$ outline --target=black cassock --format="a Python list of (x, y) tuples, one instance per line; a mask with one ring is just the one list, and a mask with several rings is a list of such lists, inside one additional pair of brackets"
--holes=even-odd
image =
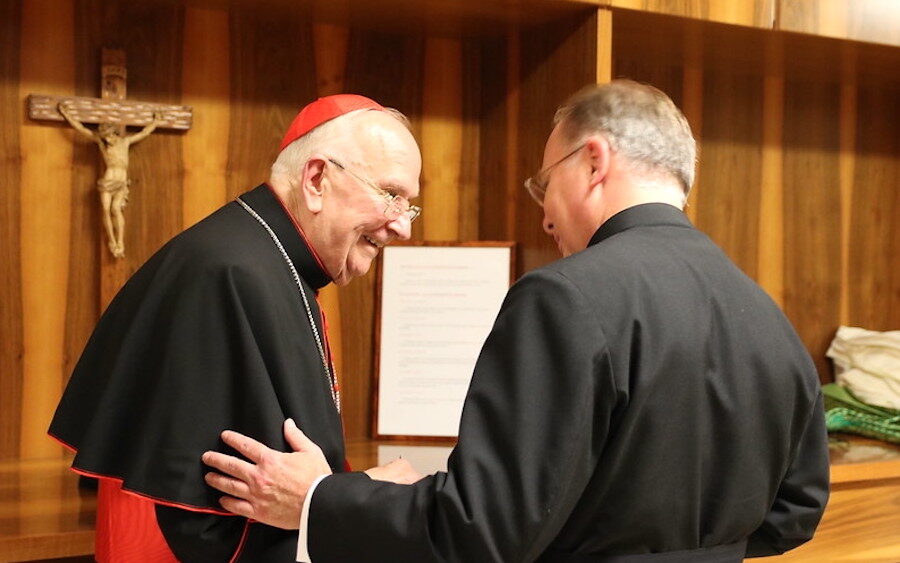
[[(340, 417), (333, 400), (329, 381), (300, 291), (283, 255), (259, 221), (234, 201), (170, 241), (133, 275), (102, 316), (77, 365), (52, 421), (49, 433), (77, 451), (72, 467), (83, 473), (122, 481), (122, 488), (158, 502), (154, 508), (160, 529), (174, 554), (183, 561), (229, 561), (242, 543), (240, 561), (295, 561), (297, 535), (226, 514), (218, 504), (219, 493), (205, 485), (201, 453), (224, 448), (218, 436), (223, 429), (236, 430), (289, 452), (281, 426), (289, 416), (323, 449), (334, 472), (344, 470), (344, 447)], [(330, 280), (276, 196), (264, 185), (240, 196), (271, 228), (299, 273), (317, 331), (323, 335), (322, 319), (314, 293)]]
[(448, 470), (408, 486), (377, 482), (358, 472), (324, 478), (313, 494), (309, 516), (309, 551), (314, 563), (343, 561), (460, 562), (568, 561), (572, 562), (739, 561), (745, 556), (780, 553), (811, 538), (828, 498), (828, 460), (821, 391), (814, 366), (798, 337), (778, 307), (675, 207), (650, 203), (622, 211), (603, 224), (583, 251), (525, 275), (509, 292), (477, 362), (463, 411), (458, 445), (449, 457)]

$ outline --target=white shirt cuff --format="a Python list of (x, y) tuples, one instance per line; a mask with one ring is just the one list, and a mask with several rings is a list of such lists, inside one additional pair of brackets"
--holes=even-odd
[(308, 491), (302, 507), (299, 527), (298, 544), (296, 560), (301, 563), (312, 563), (308, 550), (308, 520), (311, 501), (314, 491), (318, 485), (327, 475), (321, 475), (313, 482)]

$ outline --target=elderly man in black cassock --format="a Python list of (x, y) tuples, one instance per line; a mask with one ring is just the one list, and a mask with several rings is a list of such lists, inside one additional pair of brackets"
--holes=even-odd
[[(50, 434), (76, 451), (73, 470), (99, 479), (96, 555), (99, 562), (148, 561), (224, 562), (229, 561), (282, 562), (295, 560), (296, 534), (233, 515), (218, 507), (218, 494), (204, 484), (201, 453), (218, 447), (221, 428), (230, 427), (290, 452), (282, 436), (282, 421), (292, 417), (320, 446), (329, 471), (340, 472), (345, 466), (339, 395), (328, 346), (325, 321), (316, 300), (317, 291), (331, 281), (341, 286), (366, 273), (381, 247), (396, 239), (407, 239), (420, 209), (408, 202), (418, 194), (421, 157), (405, 117), (362, 96), (340, 95), (323, 98), (302, 109), (285, 135), (268, 182), (244, 194), (170, 241), (133, 275), (103, 314), (68, 384), (51, 425)], [(402, 464), (369, 471), (373, 477), (403, 479)]]
[(695, 143), (685, 118), (665, 94), (649, 86), (622, 80), (585, 89), (560, 107), (544, 151), (544, 168), (525, 185), (544, 211), (543, 229), (554, 239), (565, 258), (526, 274), (511, 288), (478, 359), (463, 410), (458, 444), (449, 457), (448, 469), (409, 485), (379, 482), (362, 473), (332, 474), (315, 441), (287, 420), (284, 432), (295, 453), (282, 453), (232, 431), (222, 437), (250, 462), (213, 451), (203, 455), (204, 462), (221, 472), (208, 473), (207, 482), (225, 493), (223, 508), (282, 528), (299, 528), (298, 560), (316, 563), (344, 561), (439, 562), (728, 562), (785, 552), (812, 538), (828, 498), (828, 458), (821, 389), (811, 359), (781, 310), (708, 237), (694, 228), (681, 210), (694, 177)]

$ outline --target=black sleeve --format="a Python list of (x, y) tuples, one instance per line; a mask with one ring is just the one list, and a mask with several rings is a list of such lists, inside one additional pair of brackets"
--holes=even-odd
[(607, 365), (606, 344), (598, 322), (590, 316), (587, 300), (571, 282), (555, 272), (544, 270), (529, 273), (511, 289), (479, 357), (463, 409), (459, 440), (448, 462), (448, 472), (430, 476), (411, 486), (372, 481), (363, 473), (333, 475), (321, 481), (312, 498), (309, 521), (309, 550), (313, 561), (458, 561), (462, 562), (523, 561), (535, 559), (558, 534), (590, 478), (607, 435), (614, 394)]
[(757, 557), (781, 554), (810, 540), (823, 514), (829, 495), (829, 461), (822, 392), (820, 390), (788, 470), (778, 490), (775, 500), (761, 525), (749, 538), (746, 557)]

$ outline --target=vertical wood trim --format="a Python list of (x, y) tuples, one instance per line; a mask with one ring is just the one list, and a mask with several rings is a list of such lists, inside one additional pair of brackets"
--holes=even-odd
[(596, 80), (599, 84), (611, 82), (614, 70), (613, 67), (613, 15), (610, 9), (597, 9), (597, 69)]
[[(507, 86), (506, 109), (506, 149), (505, 158), (507, 163), (504, 187), (507, 197), (505, 224), (506, 228), (505, 240), (516, 240), (517, 231), (516, 210), (518, 206), (518, 202), (523, 190), (519, 176), (520, 168), (517, 164), (521, 161), (519, 141), (520, 86), (521, 46), (521, 37), (519, 28), (511, 25), (507, 33), (507, 71), (506, 82)], [(521, 264), (521, 260), (517, 260), (516, 264)]]
[(427, 38), (425, 44), (424, 89), (421, 140), (423, 151), (423, 207), (429, 211), (424, 223), (425, 239), (431, 241), (449, 240), (454, 241), (459, 239), (460, 179), (460, 166), (462, 151), (462, 51), (459, 39)]
[[(702, 134), (703, 128), (703, 60), (702, 31), (698, 25), (693, 24), (688, 26), (685, 37), (685, 44), (682, 89), (682, 110), (689, 123), (700, 150), (698, 151), (699, 163), (703, 162)], [(700, 182), (700, 175), (698, 170), (686, 204), (685, 212), (692, 223), (696, 224), (697, 218), (697, 204), (699, 200)]]
[(851, 230), (856, 144), (858, 86), (856, 76), (856, 51), (848, 47), (842, 51), (842, 78), (840, 90), (839, 143), (840, 226), (840, 290), (839, 323), (843, 325), (850, 324), (850, 268)]
[[(345, 27), (329, 24), (317, 23), (312, 25), (313, 37), (313, 45), (317, 90), (317, 95), (321, 97), (344, 92), (344, 87), (349, 41), (349, 30)], [(327, 332), (333, 364), (339, 387), (345, 389), (343, 354), (342, 319), (341, 301), (339, 289), (330, 283), (319, 292), (318, 301), (327, 321)]]
[(183, 92), (182, 103), (193, 107), (193, 124), (191, 130), (184, 135), (183, 154), (185, 169), (183, 184), (183, 205), (182, 224), (186, 229), (225, 203), (227, 194), (226, 177), (228, 166), (228, 142), (230, 114), (230, 75), (228, 15), (226, 11), (188, 7), (185, 13), (185, 24), (182, 81)]
[[(21, 189), (22, 300), (24, 347), (20, 456), (25, 459), (59, 456), (60, 447), (46, 437), (46, 430), (61, 392), (64, 349), (71, 197), (72, 138), (74, 133), (67, 128), (29, 121), (22, 115), (20, 132), (22, 164), (21, 184), (28, 189)], [(74, 12), (72, 1), (26, 0), (22, 8), (21, 99), (30, 93), (69, 95), (74, 91)]]
[(774, 37), (766, 45), (766, 72), (763, 82), (763, 120), (759, 226), (758, 283), (783, 310), (784, 307), (784, 244), (783, 173), (783, 144), (784, 82), (783, 48), (779, 37)]
[(21, 0), (0, 3), (0, 75), (6, 78), (0, 82), (0, 156), (0, 223), (0, 332), (2, 339), (0, 346), (0, 461), (19, 457), (21, 413), (23, 329), (22, 320), (20, 221), (20, 196), (22, 192), (20, 158), (21, 153), (19, 124), (23, 118), (19, 87), (20, 73)]

